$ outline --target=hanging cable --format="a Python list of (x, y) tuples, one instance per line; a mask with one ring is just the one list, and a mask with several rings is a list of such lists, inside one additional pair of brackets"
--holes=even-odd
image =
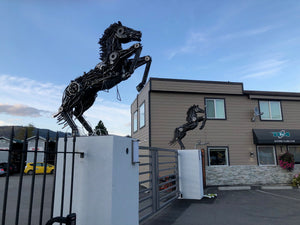
[(118, 101), (122, 101), (121, 96), (118, 89), (118, 84), (117, 87), (117, 99)]

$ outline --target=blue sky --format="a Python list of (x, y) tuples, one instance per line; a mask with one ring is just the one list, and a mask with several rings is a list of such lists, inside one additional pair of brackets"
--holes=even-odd
[[(61, 130), (51, 115), (56, 112), (61, 103), (61, 97), (64, 89), (70, 81), (93, 68), (100, 62), (98, 40), (109, 25), (118, 21), (129, 27), (142, 31), (143, 55), (152, 55), (152, 61), (149, 77), (203, 80), (243, 82), (245, 90), (283, 91), (300, 92), (300, 2), (296, 0), (277, 1), (275, 0), (229, 1), (213, 0), (207, 1), (195, 0), (176, 1), (168, 0), (163, 1), (101, 0), (67, 0), (21, 1), (1, 0), (0, 5), (0, 116), (0, 125), (27, 125), (31, 123), (37, 127)], [(130, 134), (130, 105), (137, 94), (135, 87), (142, 79), (143, 68), (139, 68), (130, 79), (118, 85), (122, 101), (117, 100), (116, 87), (107, 92), (99, 92), (95, 105), (85, 113), (87, 119), (94, 127), (101, 118), (110, 133), (123, 135)]]

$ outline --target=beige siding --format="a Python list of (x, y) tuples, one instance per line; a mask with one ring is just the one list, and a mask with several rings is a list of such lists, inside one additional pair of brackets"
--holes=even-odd
[[(258, 100), (252, 100), (245, 96), (223, 95), (222, 98), (225, 98), (226, 112), (227, 120), (208, 120), (204, 129), (200, 131), (198, 128), (188, 132), (186, 137), (183, 139), (186, 149), (194, 149), (197, 142), (209, 142), (209, 144), (201, 147), (207, 150), (207, 146), (227, 146), (229, 149), (229, 155), (230, 165), (257, 165), (256, 152), (256, 147), (253, 143), (252, 129), (299, 129), (300, 125), (300, 121), (298, 118), (300, 110), (300, 101), (282, 101), (283, 121), (261, 121), (258, 117), (255, 122), (251, 122), (254, 107), (258, 105)], [(192, 105), (197, 103), (202, 109), (204, 105), (204, 98), (220, 98), (220, 95), (198, 94), (191, 94), (187, 95), (182, 93), (151, 93), (151, 130), (152, 146), (166, 148), (170, 148), (168, 143), (173, 137), (174, 129), (179, 126), (185, 123), (187, 109)], [(255, 158), (250, 158), (250, 152), (255, 152)], [(180, 148), (177, 144), (171, 147), (175, 149)], [(282, 154), (278, 150), (276, 154)]]
[[(149, 96), (150, 83), (148, 82), (137, 97), (131, 106), (131, 114), (132, 118), (131, 123), (131, 136), (140, 140), (139, 146), (149, 146), (149, 100), (148, 96)], [(145, 126), (141, 128), (139, 126), (139, 120), (140, 122), (139, 113), (139, 108), (144, 102), (145, 104)], [(138, 128), (137, 132), (133, 133), (133, 115), (135, 111), (138, 111)]]
[(242, 94), (243, 92), (243, 87), (242, 83), (223, 82), (193, 81), (181, 80), (180, 82), (176, 80), (160, 79), (151, 79), (151, 91), (169, 91), (198, 93), (202, 93), (231, 94)]

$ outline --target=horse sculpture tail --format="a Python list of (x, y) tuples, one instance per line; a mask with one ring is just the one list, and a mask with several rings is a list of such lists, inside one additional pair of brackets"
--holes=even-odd
[(176, 136), (177, 132), (177, 127), (174, 132), (174, 137), (173, 138), (169, 143), (170, 146), (174, 145), (177, 140), (177, 134)]

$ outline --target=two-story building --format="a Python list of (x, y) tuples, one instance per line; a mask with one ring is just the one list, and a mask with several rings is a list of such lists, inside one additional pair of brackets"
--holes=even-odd
[[(289, 183), (293, 175), (300, 172), (300, 93), (259, 91), (248, 91), (243, 89), (243, 83), (233, 82), (224, 82), (189, 80), (151, 78), (131, 105), (132, 124), (131, 122), (132, 137), (139, 139), (142, 146), (146, 146), (179, 149), (179, 145), (170, 146), (169, 142), (173, 139), (174, 129), (186, 123), (186, 114), (189, 107), (195, 104), (203, 108), (206, 104), (206, 112), (207, 122), (203, 130), (197, 128), (188, 132), (183, 141), (186, 149), (205, 149), (206, 181), (207, 185), (228, 185)], [(279, 156), (287, 151), (294, 154), (296, 164), (294, 171), (288, 172), (280, 167), (278, 161)]]

